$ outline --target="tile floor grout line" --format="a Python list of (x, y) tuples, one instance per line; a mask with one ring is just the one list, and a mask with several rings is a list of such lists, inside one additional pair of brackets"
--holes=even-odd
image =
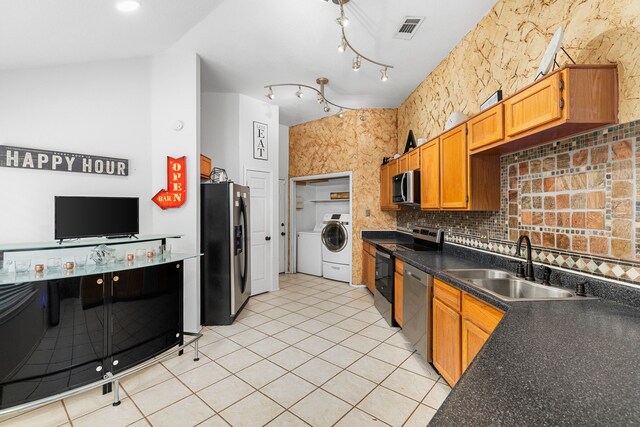
[(61, 399), (60, 401), (67, 417), (68, 422), (73, 426), (73, 424), (69, 413), (67, 409), (65, 404), (64, 399)]

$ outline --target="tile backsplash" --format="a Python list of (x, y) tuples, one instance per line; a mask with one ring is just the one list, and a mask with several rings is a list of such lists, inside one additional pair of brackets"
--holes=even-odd
[[(397, 217), (398, 228), (409, 229), (415, 225), (438, 226), (446, 230), (448, 241), (505, 254), (514, 254), (514, 242), (520, 234), (528, 234), (536, 249), (534, 255), (537, 261), (625, 281), (640, 282), (640, 230), (637, 226), (640, 214), (640, 120), (602, 129), (501, 157), (501, 209), (497, 212), (425, 212), (403, 207)], [(490, 243), (481, 243), (479, 237), (483, 230), (488, 231)]]

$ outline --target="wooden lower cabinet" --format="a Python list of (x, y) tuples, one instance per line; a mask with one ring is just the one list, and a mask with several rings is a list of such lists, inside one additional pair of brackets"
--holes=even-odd
[(461, 359), (462, 365), (462, 369), (465, 370), (480, 350), (489, 337), (490, 334), (486, 332), (474, 324), (472, 320), (463, 317), (462, 322), (462, 344), (461, 348), (462, 352)]
[(460, 313), (449, 307), (438, 299), (434, 297), (433, 304), (433, 363), (445, 380), (452, 386), (457, 382), (461, 375), (461, 317)]
[(504, 313), (492, 306), (435, 278), (434, 284), (433, 315), (433, 363), (445, 380), (453, 387), (478, 353), (502, 318)]
[(396, 259), (395, 262), (394, 285), (394, 318), (397, 323), (401, 328), (403, 325), (403, 261)]
[(375, 247), (369, 243), (365, 242), (363, 244), (363, 282), (372, 293), (373, 293), (375, 285)]

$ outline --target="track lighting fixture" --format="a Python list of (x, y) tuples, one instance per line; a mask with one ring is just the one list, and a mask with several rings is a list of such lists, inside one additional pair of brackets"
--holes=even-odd
[(341, 108), (337, 114), (336, 114), (338, 118), (342, 119), (344, 115), (343, 109)]
[(381, 70), (381, 81), (386, 82), (388, 79), (388, 73), (387, 75), (388, 69), (386, 67), (382, 69)]
[(359, 56), (357, 56), (353, 59), (352, 66), (353, 70), (358, 72), (361, 67), (361, 61)]
[(268, 86), (268, 92), (265, 96), (270, 100), (273, 100), (275, 97), (274, 93), (271, 86)]
[(375, 65), (382, 67), (381, 70), (382, 75), (380, 80), (387, 81), (388, 79), (388, 70), (394, 68), (392, 65), (382, 63), (369, 58), (362, 54), (351, 45), (346, 35), (345, 30), (349, 22), (349, 18), (345, 15), (344, 6), (350, 0), (331, 0), (340, 7), (340, 15), (336, 20), (340, 27), (342, 37), (338, 49), (340, 52), (344, 52), (349, 49), (356, 55), (352, 63), (352, 67), (354, 71), (358, 71), (361, 67), (361, 60), (364, 60)]
[(324, 91), (325, 87), (329, 82), (328, 78), (321, 77), (316, 79), (316, 83), (320, 86), (319, 90), (314, 87), (308, 85), (297, 83), (284, 83), (265, 86), (264, 88), (269, 90), (266, 97), (272, 101), (275, 97), (272, 87), (291, 86), (298, 87), (298, 91), (295, 93), (298, 98), (302, 98), (303, 93), (302, 90), (302, 86), (317, 93), (317, 101), (319, 104), (323, 104), (323, 111), (328, 114), (331, 110), (330, 105), (339, 109), (337, 116), (342, 119), (344, 110), (352, 110), (353, 108), (343, 106), (330, 101), (325, 96)]

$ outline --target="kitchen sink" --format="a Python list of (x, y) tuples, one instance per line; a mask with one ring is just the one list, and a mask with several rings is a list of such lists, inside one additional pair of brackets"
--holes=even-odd
[(565, 289), (543, 285), (528, 281), (518, 278), (511, 274), (500, 270), (488, 269), (469, 269), (465, 270), (445, 270), (446, 273), (474, 287), (485, 291), (505, 301), (560, 300), (580, 300), (585, 298), (579, 298), (572, 292)]
[(460, 279), (478, 280), (485, 279), (497, 279), (510, 278), (514, 276), (506, 272), (500, 270), (488, 269), (468, 269), (466, 270), (449, 270), (448, 272)]

